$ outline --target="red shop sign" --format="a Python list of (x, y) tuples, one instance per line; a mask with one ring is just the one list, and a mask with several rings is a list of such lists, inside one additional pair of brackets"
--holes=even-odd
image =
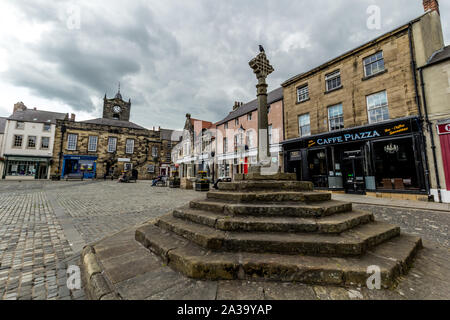
[(438, 133), (439, 135), (450, 134), (450, 123), (446, 124), (438, 125)]

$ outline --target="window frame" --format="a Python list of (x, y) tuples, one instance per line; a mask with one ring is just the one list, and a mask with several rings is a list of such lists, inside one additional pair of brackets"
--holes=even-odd
[[(364, 76), (366, 78), (374, 76), (381, 73), (385, 71), (386, 69), (384, 58), (384, 54), (383, 50), (381, 50), (365, 58), (363, 58), (363, 62)], [(371, 66), (376, 63), (378, 64), (379, 61), (383, 61), (383, 69), (377, 72), (369, 74), (367, 74), (367, 66)], [(378, 59), (370, 62), (366, 63), (367, 60), (372, 58), (372, 57), (376, 56), (381, 53), (381, 58)]]
[[(43, 132), (51, 132), (51, 124), (45, 123), (43, 125)], [(48, 126), (48, 130), (46, 130), (46, 126)]]
[(247, 114), (247, 119), (248, 121), (252, 121), (252, 112), (251, 112)]
[[(297, 88), (297, 103), (301, 103), (309, 100), (309, 85), (307, 84), (305, 84), (298, 87)], [(306, 93), (304, 93), (300, 94), (300, 90), (305, 89), (306, 87)], [(302, 95), (306, 95), (307, 96), (303, 99), (300, 99), (301, 94)]]
[(225, 155), (228, 151), (228, 142), (227, 137), (224, 137), (223, 140), (223, 152)]
[[(29, 135), (28, 137), (27, 135), (27, 140), (26, 149), (36, 149), (37, 147), (37, 143), (38, 137), (34, 135)], [(34, 138), (34, 146), (30, 146), (30, 138)]]
[[(374, 124), (379, 123), (390, 120), (389, 107), (389, 103), (388, 99), (387, 90), (383, 90), (366, 96), (366, 106), (368, 119), (368, 123), (370, 124)], [(382, 105), (369, 107), (369, 97), (370, 97), (384, 93), (385, 97), (386, 105)], [(382, 110), (381, 115), (383, 117), (385, 113), (384, 114), (384, 109), (387, 109), (387, 114), (388, 118), (387, 119), (383, 119), (379, 121), (376, 118), (375, 121), (371, 121), (371, 112), (376, 111), (381, 109)]]
[[(76, 151), (77, 149), (78, 138), (78, 134), (73, 133), (69, 133), (67, 137), (67, 144), (66, 149), (69, 151)], [(74, 147), (72, 148), (70, 148), (70, 137), (74, 137)]]
[(156, 157), (160, 156), (158, 154), (158, 147), (156, 146), (152, 146), (152, 147), (151, 151), (152, 157)]
[[(96, 152), (98, 148), (98, 136), (88, 136), (88, 152)], [(93, 145), (93, 144), (91, 140), (92, 139), (94, 139), (95, 137), (95, 147), (94, 149), (90, 147)]]
[[(16, 124), (15, 129), (22, 130), (26, 129), (25, 128), (25, 122), (23, 121), (16, 121)], [(20, 128), (19, 124), (23, 124), (22, 128), (21, 126)]]
[[(50, 148), (50, 137), (42, 136), (41, 138), (40, 149), (45, 150), (49, 150)], [(43, 146), (44, 139), (48, 139), (48, 146), (46, 147)]]
[[(310, 113), (305, 113), (298, 116), (298, 125), (299, 129), (298, 134), (299, 132), (299, 137), (306, 137), (311, 135), (311, 128)], [(301, 125), (301, 121), (300, 123), (302, 117), (304, 117), (307, 116), (308, 118), (308, 124)], [(302, 134), (302, 128), (307, 126), (309, 127), (309, 131), (308, 134)]]
[[(342, 86), (342, 82), (341, 73), (340, 69), (339, 69), (325, 75), (326, 92), (330, 92), (341, 88)], [(331, 88), (329, 86), (329, 82), (334, 80), (339, 78), (339, 85), (335, 87)]]
[[(18, 149), (23, 147), (23, 135), (15, 134), (13, 136), (13, 141), (12, 148), (14, 148)], [(20, 137), (20, 145), (17, 146), (16, 143), (16, 138), (19, 137)]]
[[(130, 138), (127, 138), (126, 140), (125, 149), (125, 153), (128, 154), (133, 154), (134, 152), (135, 140)], [(133, 142), (131, 144), (131, 151), (129, 150), (130, 144), (129, 146), (129, 142)]]
[[(345, 128), (344, 119), (344, 112), (342, 103), (340, 103), (328, 107), (327, 109), (328, 119), (328, 123), (329, 131), (337, 131)], [(340, 107), (341, 109), (341, 113), (337, 116), (330, 117), (330, 110), (332, 110), (332, 108), (337, 108), (335, 107)], [(342, 123), (342, 128), (341, 126), (338, 128), (332, 129), (332, 120), (335, 124), (334, 120), (335, 122), (338, 118), (339, 119), (339, 123)], [(342, 117), (342, 121), (340, 120)]]
[(271, 123), (269, 126), (268, 124), (268, 134), (269, 146), (273, 144), (272, 140), (273, 138), (273, 127)]
[[(107, 152), (110, 153), (115, 153), (117, 150), (117, 141), (118, 141), (117, 137), (108, 137)], [(111, 142), (114, 141), (114, 142), (112, 145)], [(113, 148), (110, 147), (114, 146), (113, 147)]]

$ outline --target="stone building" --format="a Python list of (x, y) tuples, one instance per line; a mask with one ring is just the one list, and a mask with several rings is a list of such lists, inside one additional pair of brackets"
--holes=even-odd
[[(258, 150), (258, 136), (257, 132), (258, 128), (258, 103), (256, 99), (250, 102), (244, 103), (236, 102), (228, 116), (216, 123), (217, 134), (216, 135), (216, 142), (217, 178), (232, 178), (237, 174), (244, 174), (248, 173), (249, 166), (256, 163)], [(283, 121), (283, 88), (279, 88), (268, 93), (268, 130), (271, 156), (272, 155), (272, 163), (281, 168), (283, 163), (281, 142), (284, 138)]]
[(172, 151), (175, 146), (180, 142), (182, 135), (181, 131), (166, 129), (160, 129), (161, 148), (160, 161), (160, 168), (159, 174), (162, 176), (170, 176), (177, 171), (176, 167), (172, 163)]
[(56, 128), (56, 122), (69, 117), (66, 114), (27, 108), (22, 102), (14, 104), (13, 114), (7, 118), (4, 128), (3, 147), (0, 148), (0, 156), (3, 160), (3, 164), (1, 174), (2, 179), (15, 180), (25, 180), (48, 179), (50, 171), (53, 167), (52, 159)]
[(64, 177), (70, 174), (82, 174), (86, 178), (102, 178), (106, 176), (118, 177), (124, 171), (138, 170), (138, 179), (151, 179), (159, 175), (160, 159), (162, 145), (159, 131), (150, 130), (129, 121), (131, 106), (131, 101), (123, 101), (120, 91), (111, 99), (104, 98), (103, 117), (85, 121), (77, 121), (73, 119), (57, 120), (57, 126), (53, 156), (53, 175)]
[(426, 124), (425, 129), (425, 133), (427, 148), (427, 154), (429, 161), (430, 182), (431, 193), (434, 197), (435, 201), (441, 202), (450, 203), (450, 45), (438, 50), (434, 53), (423, 67), (419, 69), (424, 116)]
[(315, 187), (341, 192), (362, 193), (384, 197), (427, 199), (430, 192), (430, 182), (425, 140), (423, 133), (423, 123), (417, 67), (424, 66), (435, 51), (443, 47), (442, 29), (437, 1), (424, 0), (425, 14), (385, 34), (319, 66), (295, 76), (283, 83), (284, 93), (284, 123), (286, 140), (283, 144), (285, 168), (289, 172), (296, 172), (299, 179), (313, 181)]
[(4, 117), (0, 117), (0, 173), (3, 173), (4, 163), (5, 159), (3, 155), (3, 140), (6, 126), (7, 120), (8, 119)]

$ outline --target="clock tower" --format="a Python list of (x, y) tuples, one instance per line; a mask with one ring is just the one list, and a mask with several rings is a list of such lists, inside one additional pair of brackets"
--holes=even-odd
[(125, 121), (129, 121), (130, 118), (131, 100), (127, 102), (123, 100), (120, 91), (120, 83), (119, 88), (117, 93), (114, 98), (108, 99), (105, 93), (104, 101), (103, 114), (103, 118), (108, 119), (120, 120)]

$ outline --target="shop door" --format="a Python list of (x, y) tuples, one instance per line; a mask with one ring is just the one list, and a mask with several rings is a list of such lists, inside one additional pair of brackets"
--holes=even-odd
[(38, 179), (47, 179), (47, 167), (44, 163), (44, 165), (41, 164), (39, 167)]
[(365, 183), (363, 165), (363, 157), (357, 157), (353, 158), (343, 158), (343, 168), (342, 168), (344, 179), (344, 186), (346, 193), (359, 194), (365, 194)]

